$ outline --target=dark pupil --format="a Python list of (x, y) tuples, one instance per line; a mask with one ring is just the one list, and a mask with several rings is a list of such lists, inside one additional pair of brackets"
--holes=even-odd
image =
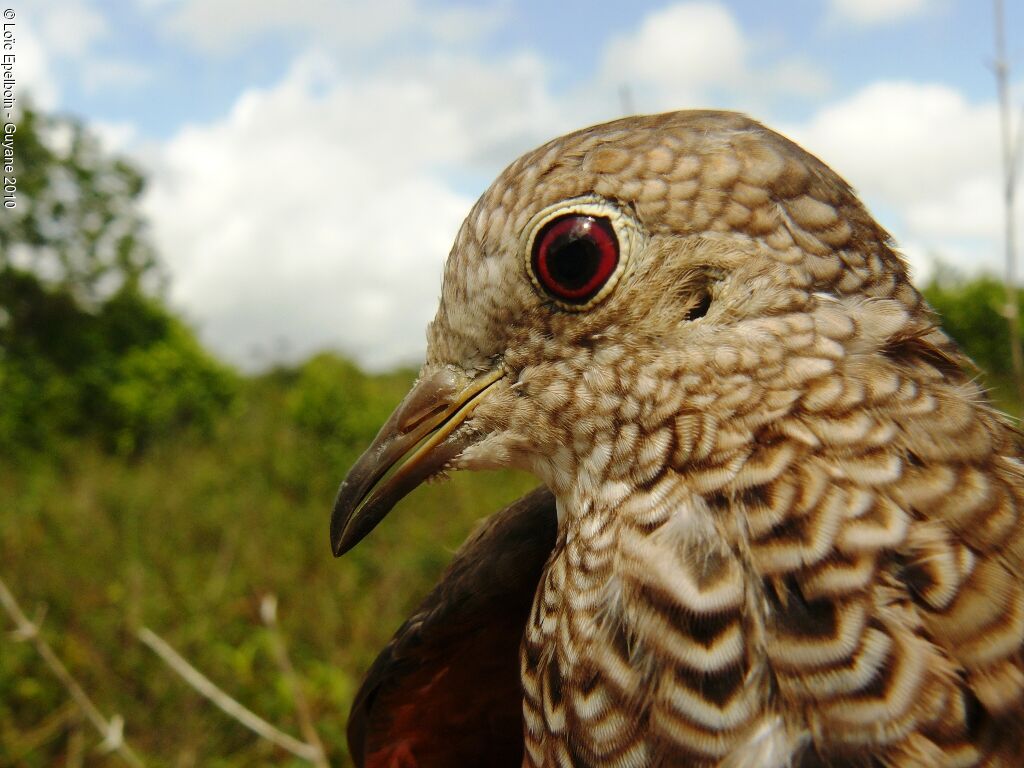
[(575, 290), (584, 286), (597, 270), (600, 262), (600, 252), (594, 242), (586, 235), (579, 235), (573, 231), (559, 237), (551, 244), (547, 261), (548, 270), (552, 278), (561, 286), (569, 290)]

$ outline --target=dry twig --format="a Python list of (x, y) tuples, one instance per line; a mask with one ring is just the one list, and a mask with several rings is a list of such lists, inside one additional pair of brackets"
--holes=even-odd
[(31, 642), (43, 661), (68, 692), (84, 716), (103, 737), (101, 749), (108, 752), (116, 752), (130, 765), (140, 767), (145, 764), (123, 739), (124, 722), (120, 715), (115, 714), (108, 720), (99, 710), (71, 674), (39, 632), (39, 621), (30, 621), (2, 579), (0, 579), (0, 603), (15, 625), (13, 636), (17, 641)]
[(263, 597), (260, 604), (260, 617), (268, 631), (274, 657), (285, 680), (291, 690), (301, 731), (307, 743), (315, 747), (319, 752), (319, 757), (312, 761), (317, 768), (329, 768), (324, 747), (314, 724), (311, 711), (302, 683), (291, 662), (285, 641), (277, 621), (277, 599), (275, 595), (269, 594)]
[(147, 627), (141, 627), (137, 634), (140, 640), (153, 651), (194, 689), (231, 717), (261, 737), (273, 743), (294, 755), (317, 765), (323, 758), (322, 750), (314, 745), (303, 742), (285, 733), (254, 713), (222, 690), (194, 667), (171, 647), (168, 643)]

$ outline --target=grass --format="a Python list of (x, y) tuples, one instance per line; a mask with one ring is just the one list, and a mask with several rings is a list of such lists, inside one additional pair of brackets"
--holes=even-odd
[[(417, 490), (362, 544), (341, 560), (331, 558), (327, 535), (330, 508), (338, 481), (372, 433), (324, 439), (296, 424), (293, 387), (270, 376), (250, 383), (238, 407), (224, 416), (213, 437), (186, 436), (157, 444), (137, 459), (118, 458), (88, 443), (68, 442), (44, 460), (0, 469), (0, 573), (30, 615), (38, 604), (47, 606), (43, 632), (104, 713), (124, 715), (128, 740), (150, 765), (244, 766), (301, 764), (283, 752), (262, 742), (193, 692), (134, 637), (137, 627), (149, 626), (229, 693), (285, 731), (300, 734), (293, 703), (257, 611), (265, 594), (279, 597), (279, 621), (293, 662), (305, 683), (316, 723), (334, 765), (348, 765), (344, 736), (347, 711), (364, 670), (429, 587), (475, 522), (535, 485), (524, 475), (463, 473)], [(80, 739), (66, 696), (29, 646), (0, 638), (0, 766), (44, 766), (64, 764)], [(364, 407), (377, 417), (394, 405), (412, 379), (407, 373), (372, 380), (373, 401)], [(120, 765), (119, 758), (88, 753), (88, 765)]]

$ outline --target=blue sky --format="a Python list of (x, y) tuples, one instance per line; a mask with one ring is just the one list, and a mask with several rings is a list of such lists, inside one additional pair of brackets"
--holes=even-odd
[[(436, 306), (441, 265), (463, 215), (493, 176), (522, 152), (564, 131), (622, 114), (622, 86), (639, 112), (710, 106), (743, 110), (802, 142), (852, 182), (884, 225), (895, 234), (920, 279), (937, 257), (968, 270), (1000, 267), (999, 176), (991, 4), (980, 0), (842, 0), (641, 2), (444, 2), (440, 0), (113, 0), (12, 0), (19, 25), (19, 84), (44, 106), (78, 115), (93, 125), (111, 149), (133, 156), (152, 180), (145, 206), (171, 279), (171, 297), (217, 351), (250, 368), (282, 355), (296, 359), (322, 347), (338, 348), (377, 368), (418, 359), (424, 346), (423, 327)], [(1024, 3), (1009, 0), (1010, 63), (1024, 72)]]
[[(63, 108), (83, 116), (135, 124), (148, 137), (170, 137), (184, 122), (216, 120), (246, 88), (272, 85), (310, 42), (323, 40), (308, 29), (268, 26), (232, 37), (225, 33), (223, 47), (196, 42), (183, 26), (183, 3), (172, 0), (116, 0), (100, 3), (42, 1), (46, 14), (60, 15), (65, 7), (84, 8), (102, 20), (89, 47), (89, 55), (119, 64), (125, 71), (93, 83), (85, 76), (77, 55), (65, 56), (58, 44), (50, 49)], [(834, 9), (841, 4), (815, 0), (761, 1), (722, 2), (752, 39), (754, 55), (765, 62), (794, 51), (813, 63), (837, 91), (851, 90), (875, 80), (899, 78), (945, 83), (983, 100), (992, 96), (993, 80), (988, 64), (993, 56), (992, 7), (987, 1), (891, 2), (898, 10), (873, 22), (852, 23)], [(496, 5), (424, 3), (427, 12), (438, 8), (491, 9), (493, 14), (479, 38), (461, 41), (453, 47), (492, 57), (530, 50), (549, 62), (552, 87), (557, 90), (579, 85), (599, 66), (604, 42), (636, 26), (647, 15), (672, 4), (650, 0), (627, 3), (596, 3), (579, 0), (557, 3), (531, 1)], [(357, 47), (346, 40), (333, 46), (352, 72), (366, 72), (411, 50), (429, 51), (434, 45), (422, 31), (405, 29), (392, 38)], [(1007, 9), (1010, 34), (1024, 29), (1022, 5), (1011, 0)], [(814, 109), (812, 100), (783, 106), (798, 113)], [(29, 22), (38, 15), (23, 1)], [(1010, 51), (1019, 62), (1024, 43)]]

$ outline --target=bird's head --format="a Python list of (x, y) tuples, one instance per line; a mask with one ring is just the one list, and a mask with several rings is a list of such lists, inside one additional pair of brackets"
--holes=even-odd
[(726, 421), (744, 395), (745, 372), (780, 369), (789, 351), (788, 336), (807, 332), (793, 319), (821, 301), (847, 299), (882, 300), (912, 313), (922, 305), (886, 235), (864, 210), (848, 186), (825, 165), (783, 137), (742, 116), (718, 112), (681, 112), (621, 120), (561, 137), (518, 159), (483, 194), (462, 226), (447, 264), (439, 309), (428, 330), (428, 357), (418, 381), (340, 486), (332, 521), (332, 545), (337, 555), (356, 545), (414, 486), (447, 469), (515, 466), (533, 472), (560, 497), (588, 484), (648, 484), (671, 461), (686, 462), (677, 422), (688, 413), (713, 414)]

